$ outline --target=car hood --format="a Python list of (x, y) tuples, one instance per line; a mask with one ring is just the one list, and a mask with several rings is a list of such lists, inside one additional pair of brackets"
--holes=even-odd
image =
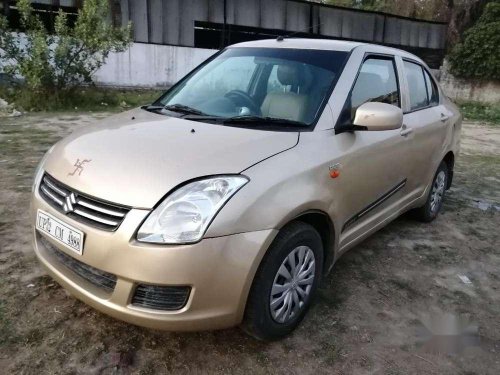
[(78, 191), (106, 201), (138, 208), (152, 208), (167, 193), (181, 183), (199, 177), (218, 174), (232, 174), (239, 173), (264, 159), (295, 146), (298, 141), (298, 132), (277, 132), (247, 129), (190, 121), (153, 113), (140, 109), (134, 109), (108, 118), (93, 125), (81, 128), (55, 145), (48, 155), (43, 167), (45, 171), (61, 182)]

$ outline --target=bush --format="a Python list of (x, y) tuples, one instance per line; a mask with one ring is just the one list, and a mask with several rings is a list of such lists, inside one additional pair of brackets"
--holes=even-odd
[(465, 120), (480, 121), (488, 122), (496, 125), (500, 125), (500, 103), (494, 104), (488, 104), (476, 102), (458, 102), (457, 104), (460, 108), (460, 110), (463, 115)]
[(85, 0), (73, 27), (69, 27), (66, 14), (60, 10), (55, 19), (54, 35), (49, 34), (38, 15), (34, 13), (29, 0), (18, 0), (17, 5), (20, 15), (21, 26), (25, 29), (25, 33), (13, 33), (9, 30), (6, 18), (0, 15), (0, 68), (11, 77), (20, 76), (24, 78), (24, 84), (31, 92), (34, 100), (41, 95), (48, 95), (58, 100), (79, 84), (92, 82), (92, 76), (98, 68), (103, 65), (110, 52), (117, 52), (124, 51), (131, 42), (131, 26), (123, 27), (114, 27), (107, 21), (108, 11), (108, 0)]
[(152, 103), (161, 96), (164, 90), (152, 89), (123, 89), (86, 86), (73, 88), (70, 95), (59, 96), (59, 100), (55, 100), (51, 97), (39, 96), (35, 98), (30, 90), (26, 87), (9, 87), (0, 85), (0, 98), (3, 98), (15, 108), (22, 111), (55, 111), (70, 112), (97, 111), (116, 112)]
[(464, 33), (463, 41), (456, 46), (449, 57), (451, 73), (458, 77), (465, 78), (488, 79), (500, 80), (500, 2), (490, 2), (486, 6), (482, 15), (476, 24)]

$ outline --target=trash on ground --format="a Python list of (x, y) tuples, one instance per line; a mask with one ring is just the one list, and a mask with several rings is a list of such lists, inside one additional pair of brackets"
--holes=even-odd
[(493, 203), (485, 201), (484, 200), (474, 199), (473, 204), (473, 206), (478, 208), (483, 211), (488, 211), (489, 209), (493, 209), (499, 211), (500, 211), (500, 204)]
[(458, 276), (463, 283), (466, 284), (472, 284), (472, 281), (465, 275), (458, 275)]

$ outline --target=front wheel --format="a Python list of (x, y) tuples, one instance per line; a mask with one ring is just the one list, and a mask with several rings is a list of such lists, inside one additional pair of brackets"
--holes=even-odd
[(425, 205), (415, 210), (415, 214), (418, 219), (424, 222), (431, 222), (436, 218), (442, 207), (444, 197), (448, 181), (448, 168), (445, 162), (441, 162), (441, 163), (437, 170), (432, 183)]
[(323, 248), (321, 238), (317, 231), (310, 225), (302, 222), (293, 222), (282, 229), (270, 247), (257, 272), (249, 296), (242, 328), (251, 335), (262, 340), (271, 340), (280, 338), (292, 332), (300, 323), (304, 317), (310, 305), (321, 278), (323, 263)]

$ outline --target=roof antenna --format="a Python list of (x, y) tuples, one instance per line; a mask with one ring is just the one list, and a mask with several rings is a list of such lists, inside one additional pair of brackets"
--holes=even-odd
[(286, 38), (289, 38), (297, 34), (302, 33), (308, 32), (313, 28), (316, 26), (319, 27), (323, 25), (327, 21), (325, 21), (318, 24), (314, 24), (308, 27), (301, 30), (296, 31), (286, 35), (280, 35), (275, 39), (278, 41), (282, 41)]

